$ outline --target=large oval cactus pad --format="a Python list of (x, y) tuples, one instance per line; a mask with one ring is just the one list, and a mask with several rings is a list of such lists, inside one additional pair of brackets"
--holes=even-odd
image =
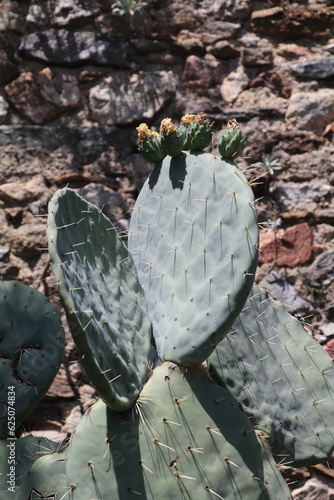
[(0, 281), (0, 437), (15, 436), (15, 430), (19, 425), (29, 414), (47, 392), (60, 367), (65, 339), (59, 312), (47, 299), (43, 294), (20, 282), (14, 281)]
[(146, 308), (145, 296), (136, 276), (136, 269), (131, 256), (111, 222), (100, 210), (86, 201), (70, 189), (63, 189), (56, 192), (49, 204), (48, 226), (47, 230), (52, 268), (58, 284), (59, 293), (64, 305), (72, 335), (80, 353), (88, 375), (106, 403), (115, 410), (123, 411), (132, 406), (148, 376), (148, 359), (151, 337), (151, 326)]
[(333, 410), (334, 376), (333, 361), (326, 352), (305, 330), (299, 320), (291, 316), (279, 302), (269, 297), (267, 293), (254, 285), (252, 292), (242, 313), (233, 325), (233, 331), (217, 347), (216, 352), (209, 357), (209, 369), (216, 381), (226, 387), (242, 405), (245, 411), (251, 418), (253, 424), (269, 434), (272, 451), (277, 461), (282, 461), (294, 466), (313, 465), (326, 459), (334, 449), (334, 427)]
[(137, 412), (117, 413), (109, 410), (102, 401), (97, 402), (80, 421), (70, 445), (66, 471), (69, 485), (73, 485), (73, 500), (96, 499), (131, 500), (139, 496), (148, 500), (182, 500), (227, 498), (231, 500), (264, 500), (269, 498), (265, 484), (261, 451), (254, 431), (247, 418), (240, 412), (236, 400), (228, 393), (200, 373), (183, 373), (178, 369), (171, 370), (167, 363), (155, 369), (137, 401)]
[(258, 228), (253, 204), (254, 200), (252, 191), (242, 173), (233, 162), (202, 152), (184, 152), (176, 158), (167, 157), (157, 165), (146, 182), (136, 202), (130, 224), (129, 245), (137, 267), (140, 281), (145, 291), (158, 351), (162, 359), (181, 364), (198, 364), (207, 358), (219, 341), (226, 335), (245, 302), (252, 285), (257, 261)]

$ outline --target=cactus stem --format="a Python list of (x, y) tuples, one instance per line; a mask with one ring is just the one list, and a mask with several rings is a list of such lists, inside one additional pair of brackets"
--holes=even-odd
[(196, 480), (196, 478), (180, 474), (181, 473), (177, 471), (175, 474), (176, 477), (184, 479)]
[(139, 465), (140, 465), (146, 470), (152, 474), (154, 474), (153, 471), (152, 471), (145, 465), (144, 465), (142, 461), (139, 461)]
[(219, 494), (215, 492), (206, 485), (205, 488), (205, 490), (209, 492), (213, 495), (222, 500), (225, 500), (224, 497), (220, 496)]
[(222, 436), (222, 435), (219, 430), (220, 429), (216, 429), (210, 428), (212, 427), (208, 425), (206, 428), (209, 432), (216, 434), (220, 436)]
[(176, 452), (176, 450), (172, 448), (167, 445), (162, 443), (156, 438), (153, 440), (154, 444), (156, 444), (160, 446), (164, 447), (174, 452)]

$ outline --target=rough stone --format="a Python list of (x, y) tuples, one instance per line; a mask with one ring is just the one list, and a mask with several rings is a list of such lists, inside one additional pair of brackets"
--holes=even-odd
[(89, 102), (92, 119), (97, 121), (103, 125), (131, 124), (132, 123), (152, 119), (166, 104), (171, 98), (175, 92), (176, 88), (176, 83), (172, 73), (165, 71), (156, 71), (147, 73), (142, 72), (138, 74), (114, 73), (114, 75), (104, 79), (102, 83), (92, 88), (89, 94)]
[(108, 217), (113, 221), (125, 218), (127, 211), (128, 213), (129, 207), (125, 201), (120, 194), (115, 192), (109, 188), (98, 184), (92, 183), (77, 190), (77, 193), (96, 206), (101, 207), (104, 214)]
[(323, 346), (329, 355), (330, 355), (333, 360), (334, 358), (334, 339), (331, 339), (327, 341)]
[(292, 89), (290, 84), (285, 77), (278, 72), (274, 70), (268, 70), (270, 71), (261, 72), (254, 78), (249, 82), (249, 88), (262, 87), (268, 87), (275, 96), (281, 97), (286, 99), (290, 97)]
[(311, 38), (328, 38), (330, 29), (334, 23), (334, 9), (319, 5), (307, 5), (306, 9), (304, 5), (298, 5), (297, 2), (287, 9), (281, 6), (273, 7), (266, 9), (254, 10), (251, 16), (252, 27), (255, 32), (263, 35), (267, 35), (271, 37), (278, 37), (282, 39), (286, 38), (290, 39), (307, 37)]
[(104, 37), (92, 31), (70, 31), (63, 29), (50, 29), (45, 31), (35, 32), (22, 37), (18, 50), (22, 58), (38, 59), (50, 64), (71, 65), (80, 65), (90, 63), (94, 63), (100, 65), (110, 65), (117, 68), (128, 68), (132, 66), (133, 62), (137, 60), (134, 50), (129, 43), (118, 38)]
[(273, 61), (273, 51), (269, 48), (251, 48), (245, 47), (242, 52), (242, 61), (245, 66), (264, 66), (271, 65)]
[(52, 25), (59, 26), (59, 27), (73, 25), (83, 25), (91, 19), (95, 15), (98, 13), (93, 11), (82, 8), (76, 1), (72, 0), (58, 0), (55, 6), (51, 20)]
[(276, 96), (269, 88), (263, 88), (256, 88), (244, 90), (239, 96), (234, 104), (235, 104), (236, 108), (243, 108), (247, 111), (249, 119), (254, 116), (269, 116), (277, 118), (283, 117), (287, 106), (287, 100)]
[(294, 58), (302, 56), (310, 56), (311, 54), (310, 50), (307, 47), (296, 44), (290, 43), (280, 43), (278, 46), (277, 50), (277, 54), (283, 57), (288, 59), (290, 58)]
[(235, 71), (230, 73), (223, 81), (220, 87), (220, 94), (224, 102), (228, 103), (232, 103), (236, 100), (239, 95), (247, 86), (249, 82), (249, 79), (241, 66)]
[(329, 286), (334, 279), (334, 250), (328, 250), (317, 257), (311, 265), (307, 274), (307, 279), (310, 286), (317, 288), (323, 288)]
[(4, 52), (0, 52), (0, 85), (5, 85), (15, 79), (19, 74), (19, 70), (17, 65), (9, 60), (7, 56)]
[(327, 323), (325, 324), (320, 326), (319, 329), (324, 336), (328, 338), (334, 336), (334, 323)]
[(32, 201), (43, 195), (47, 189), (45, 185), (43, 175), (39, 175), (28, 181), (24, 182), (13, 182), (0, 185), (0, 200), (6, 201), (8, 203), (27, 203)]
[(46, 5), (34, 3), (29, 5), (28, 12), (27, 11), (26, 22), (31, 23), (35, 26), (39, 28), (43, 28), (48, 24), (49, 18), (45, 6)]
[(74, 109), (79, 105), (81, 97), (79, 88), (77, 83), (72, 75), (62, 75), (55, 78), (50, 68), (45, 68), (36, 74), (30, 72), (21, 74), (18, 78), (5, 87), (8, 99), (15, 108), (24, 116), (36, 124), (41, 124), (49, 122), (69, 110)]
[(46, 400), (50, 399), (67, 398), (72, 399), (78, 396), (78, 390), (77, 388), (80, 383), (81, 375), (81, 368), (79, 362), (75, 362), (66, 365), (62, 364), (54, 380), (45, 397)]
[(233, 23), (221, 20), (222, 21), (216, 21), (211, 19), (206, 23), (205, 23), (201, 29), (201, 35), (203, 40), (206, 45), (215, 43), (220, 40), (225, 40), (230, 39), (237, 36), (238, 33), (242, 26), (238, 23)]
[(0, 125), (1, 125), (5, 124), (7, 120), (9, 104), (8, 103), (1, 95), (0, 97)]
[(334, 500), (334, 489), (330, 486), (325, 485), (315, 478), (312, 478), (306, 481), (305, 485), (300, 488), (297, 488), (292, 491), (292, 498), (295, 500)]
[(219, 63), (205, 60), (194, 55), (190, 55), (186, 60), (186, 61), (182, 77), (182, 83), (185, 88), (189, 88), (194, 92), (200, 95), (205, 95), (210, 87), (217, 81), (218, 77)]
[(294, 267), (305, 263), (309, 261), (312, 255), (313, 245), (313, 237), (311, 229), (306, 222), (305, 223), (297, 224), (286, 229), (279, 229), (275, 231), (260, 231), (259, 250), (259, 263), (272, 263), (280, 267), (284, 266), (289, 267)]
[(333, 189), (329, 184), (319, 182), (309, 183), (295, 183), (287, 182), (281, 185), (273, 186), (270, 190), (272, 194), (279, 204), (282, 209), (288, 211), (305, 208), (308, 210), (315, 210), (318, 202), (324, 197), (330, 193)]
[(0, 32), (12, 31), (14, 32), (19, 31), (19, 6), (16, 1), (8, 0), (2, 0), (0, 7)]
[(291, 65), (291, 70), (294, 75), (299, 76), (315, 79), (323, 79), (330, 78), (334, 76), (334, 57), (329, 57), (303, 62)]
[(286, 117), (287, 122), (297, 128), (322, 132), (326, 125), (334, 120), (334, 89), (327, 88), (312, 92), (296, 92), (291, 95), (286, 113)]
[(228, 41), (222, 40), (220, 40), (214, 44), (210, 51), (216, 57), (222, 59), (236, 58), (239, 57), (240, 51), (236, 46), (235, 44)]
[(314, 308), (311, 303), (302, 298), (294, 288), (293, 286), (288, 283), (276, 272), (273, 271), (265, 276), (261, 283), (262, 286), (276, 299), (283, 303), (291, 314), (293, 314), (298, 317), (305, 317), (314, 313)]

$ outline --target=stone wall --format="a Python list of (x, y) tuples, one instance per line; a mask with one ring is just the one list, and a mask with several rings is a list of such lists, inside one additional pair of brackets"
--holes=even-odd
[[(301, 317), (308, 317), (312, 334), (332, 352), (334, 332), (334, 209), (333, 196), (334, 174), (334, 7), (331, 1), (276, 1), (260, 2), (249, 0), (138, 0), (132, 13), (119, 15), (112, 0), (70, 0), (24, 1), (2, 0), (0, 10), (0, 271), (3, 279), (19, 279), (45, 293), (58, 305), (46, 250), (45, 221), (48, 200), (57, 188), (68, 185), (97, 205), (123, 230), (127, 230), (131, 207), (151, 167), (137, 152), (135, 127), (144, 120), (157, 129), (161, 119), (167, 116), (177, 119), (186, 112), (205, 112), (219, 128), (231, 118), (237, 118), (247, 137), (247, 145), (239, 165), (251, 177), (264, 176), (254, 185), (261, 224), (261, 264), (257, 278)], [(58, 439), (66, 437), (85, 406), (94, 395), (77, 358), (76, 350), (69, 339), (61, 371), (47, 397), (26, 423), (27, 429), (38, 428)], [(278, 160), (280, 171), (250, 166), (262, 160), (263, 153)]]

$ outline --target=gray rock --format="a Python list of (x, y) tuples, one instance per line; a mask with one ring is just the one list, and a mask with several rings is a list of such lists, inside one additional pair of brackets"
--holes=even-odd
[(331, 481), (327, 480), (328, 484), (329, 485), (325, 484), (316, 478), (312, 478), (307, 480), (303, 486), (292, 491), (292, 498), (295, 500), (334, 500), (334, 489), (330, 485)]
[(136, 58), (136, 53), (129, 43), (121, 40), (115, 37), (102, 37), (92, 31), (68, 31), (64, 29), (52, 29), (33, 33), (22, 37), (18, 50), (22, 58), (38, 59), (51, 64), (70, 65), (80, 65), (89, 63), (93, 63), (101, 65), (109, 65), (120, 68), (127, 68), (131, 67), (132, 63)]
[(75, 78), (71, 75), (67, 75), (63, 74), (56, 79), (49, 68), (45, 68), (37, 74), (30, 73), (23, 73), (15, 80), (5, 87), (8, 99), (22, 115), (29, 119), (36, 124), (46, 123), (59, 116), (66, 111), (76, 108), (80, 101), (81, 97), (79, 88)]
[(214, 46), (212, 47), (211, 52), (214, 56), (218, 58), (223, 59), (235, 58), (239, 56), (240, 52), (240, 50), (234, 44), (224, 40), (219, 40), (221, 41), (216, 42)]
[(257, 47), (259, 48), (248, 47), (244, 47), (242, 54), (242, 61), (245, 66), (264, 66), (271, 65), (273, 61), (273, 51), (269, 48), (265, 48)]
[(10, 250), (6, 248), (0, 248), (0, 261), (7, 262), (8, 262), (8, 258), (9, 256)]
[[(122, 196), (118, 193), (107, 187), (100, 184), (92, 183), (83, 188), (77, 189), (76, 192), (90, 202), (96, 206), (101, 207), (103, 213), (113, 221), (119, 221), (124, 219), (129, 207)], [(120, 223), (118, 227), (122, 227)]]
[(331, 192), (333, 188), (328, 184), (318, 182), (312, 183), (288, 183), (288, 182), (281, 185), (273, 186), (270, 190), (276, 200), (284, 210), (289, 211), (306, 208), (305, 209), (311, 210), (316, 208), (316, 203), (322, 198)]
[(230, 73), (223, 81), (220, 87), (220, 94), (224, 102), (231, 103), (235, 101), (239, 95), (247, 86), (249, 82), (249, 78), (248, 77), (241, 66), (235, 71)]
[(333, 322), (331, 323), (327, 323), (321, 326), (319, 326), (319, 329), (323, 335), (327, 338), (334, 336), (334, 324)]
[(39, 28), (43, 28), (47, 25), (49, 20), (47, 12), (46, 13), (45, 5), (41, 4), (34, 3), (29, 6), (29, 7), (26, 19), (27, 22), (32, 24)]
[(334, 250), (328, 250), (317, 257), (310, 267), (308, 274), (308, 281), (310, 285), (317, 288), (321, 288), (326, 287), (331, 284), (334, 279)]
[(9, 104), (8, 103), (1, 95), (0, 97), (0, 125), (1, 125), (5, 124), (7, 120)]
[(291, 65), (291, 70), (294, 75), (315, 79), (325, 79), (334, 76), (334, 57), (328, 57), (311, 61), (303, 62)]
[(291, 314), (301, 318), (314, 313), (314, 309), (311, 303), (302, 298), (292, 286), (282, 279), (278, 273), (272, 271), (262, 280), (261, 285), (276, 299), (283, 303)]
[(312, 92), (296, 92), (291, 95), (286, 113), (286, 120), (296, 128), (302, 128), (309, 130), (322, 132), (326, 125), (334, 120), (334, 89), (327, 88)]
[(52, 24), (56, 26), (66, 26), (76, 24), (82, 24), (91, 19), (94, 15), (98, 15), (92, 11), (84, 9), (74, 0), (58, 0), (56, 3), (52, 18)]
[(155, 71), (148, 73), (143, 72), (136, 74), (116, 73), (112, 76), (104, 79), (102, 83), (92, 88), (89, 94), (89, 104), (91, 112), (91, 118), (103, 125), (129, 124), (153, 118), (166, 104), (174, 94), (176, 89), (176, 83), (172, 72), (162, 71)]

